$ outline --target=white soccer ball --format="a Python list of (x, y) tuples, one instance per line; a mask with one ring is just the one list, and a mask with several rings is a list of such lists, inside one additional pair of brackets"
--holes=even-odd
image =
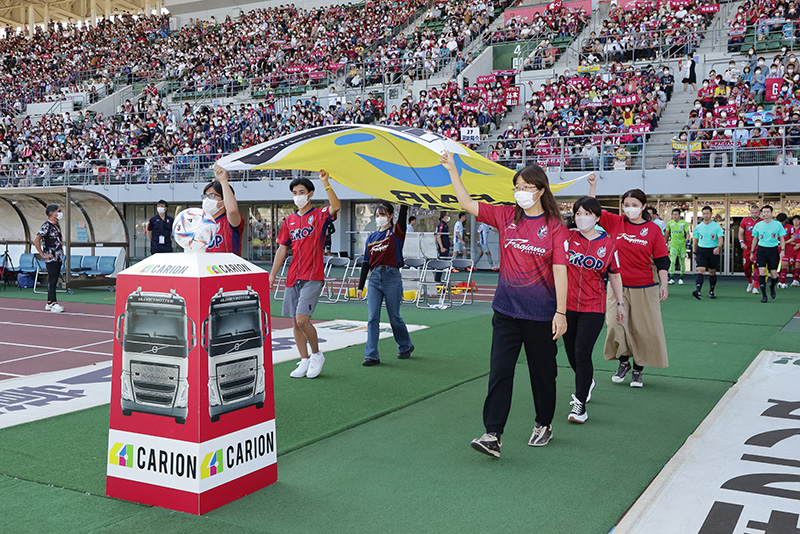
[(175, 240), (184, 250), (191, 251), (199, 251), (204, 250), (213, 240), (215, 236), (217, 228), (217, 224), (200, 208), (189, 208), (182, 211), (175, 217), (173, 227), (173, 236)]

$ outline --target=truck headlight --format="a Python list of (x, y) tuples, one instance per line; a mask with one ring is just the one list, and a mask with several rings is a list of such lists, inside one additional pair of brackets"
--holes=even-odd
[(209, 397), (209, 405), (216, 406), (221, 404), (215, 385), (215, 380), (209, 380), (208, 387), (209, 393), (208, 391)]
[(265, 374), (263, 366), (258, 368), (257, 375), (256, 389), (255, 392), (257, 394), (263, 393), (265, 390)]
[(123, 400), (127, 400), (131, 401), (133, 400), (132, 389), (130, 384), (130, 380), (126, 377), (126, 373), (123, 371), (121, 378), (121, 396)]
[(175, 407), (186, 407), (188, 403), (188, 393), (189, 385), (188, 380), (183, 379), (180, 383), (177, 394), (175, 403)]

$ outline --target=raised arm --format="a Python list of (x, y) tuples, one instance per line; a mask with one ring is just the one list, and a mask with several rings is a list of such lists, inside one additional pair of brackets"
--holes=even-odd
[(408, 216), (408, 209), (409, 209), (407, 205), (401, 205), (398, 215), (397, 223), (404, 233), (407, 230)]
[(234, 194), (228, 182), (228, 175), (227, 171), (218, 165), (214, 165), (214, 169), (215, 177), (219, 182), (222, 188), (223, 194), (223, 201), (225, 208), (228, 221), (232, 227), (236, 228), (241, 224), (242, 218), (239, 212), (238, 204)]
[(448, 170), (455, 193), (461, 208), (474, 216), (478, 216), (479, 206), (478, 202), (471, 198), (461, 180), (459, 172), (455, 164), (454, 158), (452, 153), (445, 151), (440, 157), (440, 163)]
[(320, 172), (319, 177), (324, 186), (330, 203), (330, 207), (329, 212), (332, 217), (340, 210), (341, 206), (340, 202), (332, 187), (330, 185), (329, 181), (330, 175), (324, 170)]
[(589, 186), (589, 191), (588, 196), (592, 197), (596, 197), (596, 193), (597, 177), (595, 173), (591, 173), (587, 179), (588, 182), (590, 187)]

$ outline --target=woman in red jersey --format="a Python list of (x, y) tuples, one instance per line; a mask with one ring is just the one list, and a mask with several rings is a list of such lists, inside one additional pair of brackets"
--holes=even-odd
[(585, 196), (574, 202), (573, 209), (577, 230), (571, 230), (567, 243), (568, 275), (567, 316), (567, 330), (564, 336), (564, 343), (569, 362), (575, 373), (575, 392), (572, 396), (572, 408), (567, 421), (574, 423), (584, 423), (588, 417), (585, 406), (591, 397), (591, 391), (594, 387), (592, 356), (594, 346), (603, 327), (606, 310), (606, 285), (602, 275), (607, 272), (616, 303), (613, 313), (617, 322), (623, 322), (625, 318), (622, 281), (619, 271), (619, 260), (614, 241), (608, 234), (597, 231), (596, 226), (602, 214), (601, 206), (596, 198)]
[(497, 228), (500, 238), (501, 259), (499, 280), (492, 305), (494, 311), (489, 383), (489, 389), (484, 405), (483, 415), (486, 434), (470, 442), (473, 448), (492, 457), (500, 457), (500, 439), (510, 410), (514, 373), (521, 349), (524, 343), (536, 413), (534, 429), (528, 446), (545, 446), (552, 437), (552, 423), (556, 401), (557, 349), (556, 340), (566, 332), (567, 267), (565, 244), (568, 234), (545, 172), (536, 165), (526, 167), (515, 174), (513, 181), (516, 206), (496, 206), (471, 199), (462, 182), (452, 154), (445, 152), (439, 160), (448, 171), (459, 203), (464, 210), (476, 216), (477, 220)]
[[(616, 383), (622, 383), (626, 375), (633, 369), (631, 387), (643, 387), (642, 375), (644, 366), (668, 367), (668, 357), (659, 302), (668, 298), (667, 273), (669, 262), (666, 244), (660, 229), (655, 223), (649, 221), (649, 215), (646, 210), (647, 200), (643, 191), (634, 188), (623, 194), (623, 215), (616, 215), (603, 210), (599, 223), (615, 241), (619, 259), (623, 288), (623, 297), (626, 319), (618, 324), (616, 320), (616, 307), (613, 295), (609, 295), (609, 305), (606, 312), (607, 336), (604, 349), (605, 360), (619, 359), (619, 368), (611, 379)], [(590, 186), (589, 196), (596, 196), (596, 175), (588, 178)], [(653, 263), (658, 273), (658, 281), (653, 276)]]

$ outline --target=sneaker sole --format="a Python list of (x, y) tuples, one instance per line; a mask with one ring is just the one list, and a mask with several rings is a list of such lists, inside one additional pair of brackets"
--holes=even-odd
[(631, 387), (637, 388), (641, 388), (643, 387), (643, 383), (641, 382), (631, 382)]
[(542, 447), (547, 445), (552, 439), (552, 437), (547, 440), (548, 441), (540, 442), (533, 442), (529, 441), (528, 444), (529, 446), (538, 447)]
[(576, 415), (571, 413), (568, 417), (568, 422), (578, 424), (583, 424), (588, 418), (589, 417), (585, 414), (582, 416)]
[(471, 443), (471, 447), (479, 452), (494, 458), (500, 458), (500, 451), (496, 451), (487, 448), (480, 443), (481, 442), (473, 441)]
[(622, 377), (612, 376), (612, 382), (619, 384), (624, 382), (625, 377)]

